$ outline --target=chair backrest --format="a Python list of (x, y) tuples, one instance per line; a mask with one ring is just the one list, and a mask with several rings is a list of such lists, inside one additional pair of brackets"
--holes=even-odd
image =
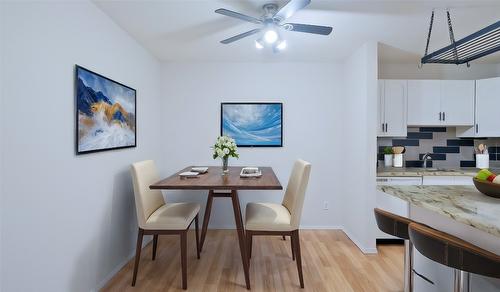
[(289, 211), (291, 215), (291, 223), (292, 227), (299, 228), (300, 220), (302, 212), (305, 195), (309, 179), (311, 167), (311, 164), (303, 160), (298, 159), (294, 164), (292, 172), (290, 177), (288, 183), (282, 203)]
[(446, 233), (418, 223), (410, 223), (409, 230), (410, 239), (414, 246), (421, 254), (434, 261), (452, 268), (464, 271), (495, 278), (500, 278), (500, 256), (485, 250), (470, 243)]
[(408, 225), (414, 221), (407, 218), (382, 210), (378, 208), (375, 208), (374, 211), (377, 224), (380, 230), (388, 234), (404, 239), (408, 240), (409, 238), (408, 229)]
[(131, 172), (133, 180), (135, 201), (138, 220), (139, 227), (144, 228), (147, 220), (152, 213), (165, 204), (165, 201), (160, 190), (152, 190), (148, 187), (159, 180), (159, 176), (154, 161), (150, 160), (133, 163), (131, 167)]

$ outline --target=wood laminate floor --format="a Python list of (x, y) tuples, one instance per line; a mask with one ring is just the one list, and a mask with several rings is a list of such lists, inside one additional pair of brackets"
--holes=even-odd
[[(364, 255), (342, 231), (334, 230), (300, 230), (304, 275), (305, 289), (300, 289), (295, 261), (291, 259), (290, 238), (283, 241), (281, 237), (263, 237), (259, 236), (254, 238), (252, 258), (250, 264), (250, 277), (253, 291), (403, 291), (403, 245), (380, 245), (378, 255)], [(188, 291), (246, 291), (241, 259), (235, 230), (209, 230), (200, 260), (196, 260), (195, 240), (193, 231), (188, 234)], [(136, 287), (131, 287), (133, 261), (128, 262), (102, 291), (182, 291), (181, 284), (180, 249), (178, 236), (160, 236), (156, 260), (151, 261), (152, 245), (150, 244), (143, 249), (140, 264)]]

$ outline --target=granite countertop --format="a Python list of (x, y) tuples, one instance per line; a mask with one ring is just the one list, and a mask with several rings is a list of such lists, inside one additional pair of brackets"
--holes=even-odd
[(377, 177), (401, 177), (430, 176), (471, 176), (471, 177), (475, 176), (479, 169), (475, 168), (463, 168), (451, 169), (429, 168), (402, 168), (391, 167), (387, 168), (377, 168)]
[(482, 194), (473, 186), (377, 186), (377, 189), (385, 193), (399, 198), (410, 203), (410, 204), (430, 210), (496, 236), (500, 237), (500, 199), (492, 198)]

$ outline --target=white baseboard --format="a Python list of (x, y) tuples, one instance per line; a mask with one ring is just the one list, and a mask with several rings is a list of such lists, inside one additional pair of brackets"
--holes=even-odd
[(374, 248), (371, 247), (366, 247), (351, 233), (345, 229), (342, 229), (342, 230), (356, 246), (360, 249), (362, 253), (367, 254), (377, 254), (378, 252), (375, 246)]
[(343, 227), (341, 226), (335, 226), (337, 225), (331, 226), (313, 225), (308, 225), (304, 226), (300, 226), (300, 229), (307, 230), (342, 230), (343, 232)]
[[(105, 278), (100, 281), (95, 289), (90, 290), (90, 292), (97, 292), (101, 290), (128, 262), (134, 258), (135, 254), (135, 249), (130, 252), (130, 253), (127, 257), (114, 268)], [(143, 248), (152, 241), (152, 237), (148, 239), (144, 239), (142, 246)], [(151, 236), (146, 236), (149, 237)]]

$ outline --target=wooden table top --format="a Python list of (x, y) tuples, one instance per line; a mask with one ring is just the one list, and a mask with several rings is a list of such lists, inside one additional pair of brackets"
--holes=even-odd
[(195, 190), (282, 190), (283, 188), (271, 167), (258, 167), (262, 172), (262, 176), (258, 178), (241, 178), (240, 174), (242, 167), (229, 167), (229, 173), (223, 177), (221, 167), (209, 167), (208, 172), (192, 178), (181, 178), (178, 174), (190, 170), (192, 166), (185, 168), (174, 174), (150, 186), (150, 189), (173, 189), (180, 190), (184, 189)]

